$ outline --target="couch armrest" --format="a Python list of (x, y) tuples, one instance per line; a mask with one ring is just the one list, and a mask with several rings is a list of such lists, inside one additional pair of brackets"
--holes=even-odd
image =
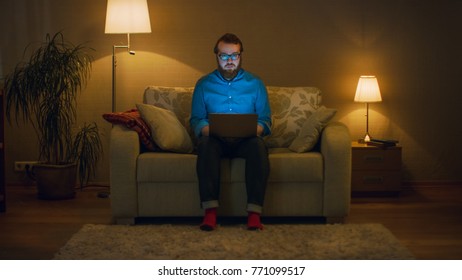
[(116, 223), (133, 223), (138, 212), (137, 185), (136, 177), (137, 163), (137, 159), (140, 153), (140, 144), (138, 134), (134, 131), (120, 125), (114, 125), (111, 131), (110, 140), (110, 179), (112, 215)]
[(324, 203), (323, 210), (325, 217), (344, 217), (348, 215), (350, 206), (351, 196), (351, 140), (349, 130), (342, 122), (330, 122), (324, 129), (321, 136), (321, 151), (324, 161)]

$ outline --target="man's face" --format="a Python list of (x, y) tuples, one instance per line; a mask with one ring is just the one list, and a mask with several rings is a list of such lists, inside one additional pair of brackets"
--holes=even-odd
[(241, 67), (240, 46), (239, 44), (232, 44), (221, 42), (218, 45), (218, 49), (219, 51), (217, 55), (217, 59), (218, 69), (225, 79), (233, 79), (237, 74)]

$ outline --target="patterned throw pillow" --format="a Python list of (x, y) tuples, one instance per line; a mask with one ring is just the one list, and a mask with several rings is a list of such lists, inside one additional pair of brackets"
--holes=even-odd
[(268, 86), (267, 91), (272, 113), (272, 134), (265, 138), (268, 147), (273, 148), (281, 147), (285, 148), (289, 147), (300, 131), (303, 125), (310, 116), (319, 108), (321, 101), (321, 91), (315, 87), (276, 87)]
[(194, 142), (196, 141), (194, 133), (190, 127), (189, 120), (191, 112), (191, 104), (194, 87), (170, 87), (154, 86), (150, 86), (145, 89), (143, 100), (143, 103), (152, 105), (172, 111), (177, 117), (180, 122), (184, 127)]
[(172, 111), (148, 104), (136, 104), (141, 116), (151, 129), (151, 135), (156, 144), (164, 151), (170, 151), (180, 153), (192, 153), (194, 148), (191, 139), (183, 125), (179, 121), (176, 116)]
[(160, 150), (153, 141), (151, 135), (150, 130), (146, 123), (141, 117), (139, 112), (136, 108), (125, 112), (107, 113), (103, 114), (103, 118), (107, 121), (113, 124), (123, 125), (132, 130), (138, 133), (140, 141), (145, 148), (152, 151), (158, 151)]
[(336, 109), (326, 108), (325, 106), (321, 106), (317, 111), (312, 114), (304, 124), (301, 129), (298, 135), (289, 147), (290, 150), (299, 153), (307, 152), (311, 150), (316, 144), (319, 140), (322, 131), (329, 121), (333, 118), (337, 111)]

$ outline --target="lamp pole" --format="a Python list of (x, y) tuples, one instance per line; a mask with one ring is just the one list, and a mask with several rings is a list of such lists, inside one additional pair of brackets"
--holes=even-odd
[(130, 55), (135, 55), (135, 51), (130, 51), (130, 35), (128, 32), (127, 37), (127, 41), (128, 41), (127, 45), (113, 45), (112, 62), (112, 112), (116, 112), (116, 73), (117, 61), (115, 53), (116, 53), (116, 49), (122, 48), (126, 48)]
[(365, 142), (369, 142), (371, 138), (370, 137), (368, 128), (369, 126), (368, 127), (369, 111), (368, 113), (369, 109), (369, 104), (370, 103), (366, 102), (366, 133), (364, 139)]

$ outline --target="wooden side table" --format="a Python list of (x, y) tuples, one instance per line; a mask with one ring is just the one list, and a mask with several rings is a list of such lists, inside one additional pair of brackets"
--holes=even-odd
[(392, 195), (400, 194), (402, 181), (402, 148), (398, 146), (383, 148), (382, 147), (370, 146), (356, 142), (352, 142), (352, 178), (351, 185), (353, 195), (357, 194)]

